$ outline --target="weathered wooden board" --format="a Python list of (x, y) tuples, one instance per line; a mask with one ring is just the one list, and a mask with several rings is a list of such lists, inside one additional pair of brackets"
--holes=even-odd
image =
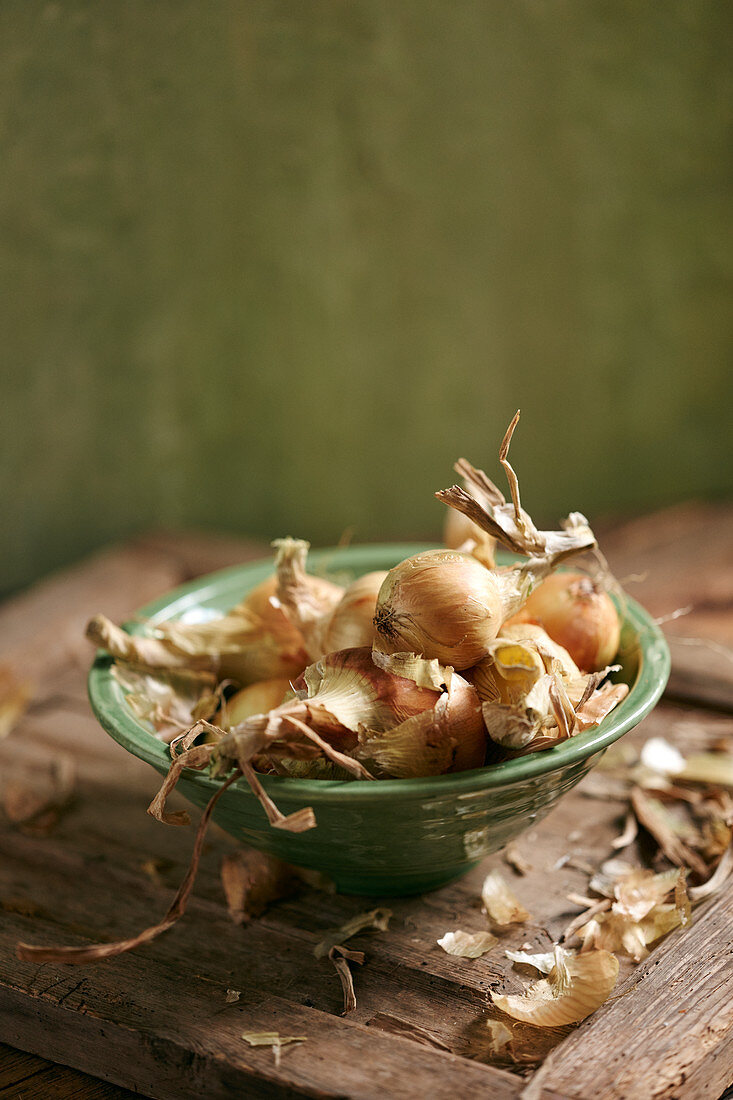
[(132, 1100), (134, 1093), (24, 1052), (0, 1044), (0, 1096), (12, 1100), (108, 1100)]
[[(716, 1097), (733, 1078), (732, 1025), (726, 1005), (733, 1003), (733, 967), (716, 957), (733, 925), (724, 895), (701, 908), (692, 930), (666, 940), (641, 968), (624, 961), (615, 998), (577, 1030), (546, 1033), (514, 1073), (489, 1064), (486, 1021), (489, 988), (521, 989), (522, 981), (504, 957), (501, 948), (550, 944), (578, 911), (566, 894), (587, 889), (588, 871), (612, 854), (611, 841), (621, 831), (626, 805), (594, 797), (594, 774), (563, 800), (547, 819), (517, 842), (532, 869), (515, 877), (497, 855), (462, 881), (423, 898), (389, 901), (394, 916), (388, 933), (355, 936), (352, 944), (367, 954), (355, 974), (358, 1008), (344, 1020), (339, 979), (328, 960), (315, 960), (311, 949), (325, 931), (374, 903), (305, 888), (241, 928), (227, 916), (219, 875), (221, 859), (236, 843), (218, 829), (211, 830), (190, 912), (171, 933), (133, 954), (85, 969), (21, 963), (15, 958), (15, 942), (77, 943), (132, 934), (164, 913), (189, 858), (192, 831), (161, 826), (144, 813), (158, 782), (154, 773), (103, 735), (89, 712), (83, 683), (88, 652), (77, 637), (86, 615), (101, 608), (120, 618), (171, 584), (254, 552), (236, 541), (151, 535), (137, 544), (96, 558), (84, 586), (84, 568), (54, 579), (0, 611), (4, 655), (42, 682), (33, 707), (0, 750), (0, 779), (23, 784), (31, 773), (43, 777), (50, 758), (70, 757), (77, 772), (73, 801), (45, 831), (0, 824), (0, 1040), (151, 1097), (232, 1096), (452, 1097), (458, 1091), (496, 1096), (586, 1096)], [(501, 866), (534, 920), (503, 935), (501, 945), (481, 960), (452, 959), (437, 948), (436, 939), (451, 928), (484, 929), (478, 897), (482, 876), (490, 866)], [(654, 733), (696, 748), (733, 737), (733, 718), (697, 707), (664, 703), (629, 740), (641, 741)], [(245, 1029), (307, 1035), (307, 1042), (284, 1050), (279, 1068), (269, 1048), (251, 1049), (239, 1038)], [(59, 1095), (111, 1096), (83, 1090), (103, 1086), (63, 1077), (67, 1070), (44, 1067)], [(637, 572), (647, 567), (639, 523), (623, 553), (635, 558)], [(634, 1092), (634, 1067), (646, 1057), (648, 1093)], [(663, 517), (647, 528), (655, 555), (663, 554), (655, 535), (669, 520)], [(429, 1047), (408, 1036), (411, 1024), (425, 1029), (435, 1041)], [(539, 1056), (554, 1048), (543, 1067), (528, 1080)], [(227, 988), (240, 990), (239, 1002), (225, 1004)], [(13, 1063), (0, 1053), (0, 1070)]]

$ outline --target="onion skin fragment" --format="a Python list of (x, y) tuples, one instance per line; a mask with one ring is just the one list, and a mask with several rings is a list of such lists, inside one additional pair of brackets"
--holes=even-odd
[(502, 995), (490, 992), (495, 1005), (514, 1019), (541, 1027), (556, 1027), (579, 1022), (589, 1016), (607, 1000), (617, 981), (619, 964), (615, 956), (606, 950), (594, 950), (578, 956), (556, 948), (557, 960), (547, 979), (542, 979), (530, 986), (521, 995)]
[(618, 651), (620, 640), (620, 623), (616, 609), (608, 593), (585, 574), (574, 572), (561, 572), (547, 577), (529, 596), (523, 608), (509, 620), (510, 624), (534, 623), (542, 627), (555, 642), (565, 648), (580, 669), (587, 672), (598, 671), (610, 664)]

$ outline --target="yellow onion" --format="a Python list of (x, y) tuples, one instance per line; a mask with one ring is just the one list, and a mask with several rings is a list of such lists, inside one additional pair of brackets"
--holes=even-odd
[(488, 655), (466, 674), (476, 688), (483, 702), (496, 702), (513, 705), (521, 702), (544, 673), (556, 673), (560, 678), (571, 702), (576, 706), (584, 695), (589, 677), (581, 673), (566, 650), (553, 641), (541, 627), (532, 623), (517, 623), (516, 616), (502, 626), (500, 636), (490, 645)]
[(490, 645), (488, 655), (466, 673), (481, 698), (484, 721), (493, 741), (507, 748), (527, 752), (545, 748), (576, 733), (596, 726), (628, 694), (626, 684), (601, 683), (609, 667), (594, 673), (582, 673), (564, 648), (551, 640), (542, 627), (532, 623), (518, 623), (513, 620), (503, 626), (499, 637)]
[(309, 717), (309, 725), (327, 737), (335, 736), (356, 745), (358, 732), (362, 729), (379, 732), (389, 730), (404, 721), (434, 707), (438, 692), (419, 685), (411, 678), (395, 675), (377, 666), (368, 647), (358, 647), (328, 654), (307, 668), (293, 686), (299, 699), (285, 705), (285, 711), (301, 703)]
[(487, 652), (489, 645), (496, 638), (503, 623), (521, 604), (532, 581), (532, 572), (528, 566), (497, 570), (488, 569), (469, 554), (451, 550), (430, 550), (407, 559), (390, 570), (379, 592), (375, 620), (380, 647), (388, 652), (410, 651), (435, 659), (460, 671), (476, 664)]
[(371, 646), (375, 639), (374, 619), (377, 597), (382, 584), (387, 575), (386, 571), (377, 571), (369, 573), (358, 578), (348, 586), (339, 602), (323, 622), (318, 638), (319, 656), (349, 648)]
[(282, 703), (287, 694), (292, 692), (289, 680), (284, 678), (275, 678), (249, 685), (227, 700), (221, 707), (221, 724), (227, 728), (244, 722), (247, 718), (268, 712)]
[(446, 689), (437, 696), (434, 706), (381, 733), (365, 729), (359, 733), (359, 747), (355, 753), (377, 775), (383, 777), (410, 778), (459, 772), (483, 766), (486, 756), (487, 738), (479, 699), (473, 687), (454, 671), (447, 679)]
[(550, 575), (531, 593), (522, 609), (510, 619), (512, 623), (529, 622), (539, 624), (554, 641), (565, 648), (579, 668), (587, 672), (599, 670), (610, 664), (618, 650), (620, 639), (620, 623), (616, 609), (608, 593), (585, 574), (574, 572), (564, 572)]

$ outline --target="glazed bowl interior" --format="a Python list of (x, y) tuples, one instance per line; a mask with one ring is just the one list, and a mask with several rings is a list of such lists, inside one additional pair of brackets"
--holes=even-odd
[[(218, 823), (239, 840), (295, 864), (316, 869), (331, 877), (342, 892), (383, 896), (415, 893), (438, 887), (468, 871), (484, 856), (498, 849), (542, 818), (562, 794), (581, 779), (610, 745), (635, 726), (656, 704), (666, 685), (670, 667), (669, 649), (656, 623), (629, 597), (622, 610), (621, 671), (613, 677), (629, 684), (629, 695), (597, 728), (566, 740), (554, 748), (470, 771), (420, 779), (367, 781), (313, 780), (263, 776), (262, 784), (284, 814), (312, 805), (318, 825), (305, 833), (295, 834), (272, 828), (248, 786), (240, 779), (221, 798), (214, 816)], [(139, 611), (139, 617), (160, 620), (202, 621), (227, 611), (273, 571), (271, 559), (224, 570), (182, 586)], [(111, 673), (111, 659), (100, 650), (88, 677), (91, 706), (104, 729), (126, 749), (164, 774), (170, 763), (169, 749), (132, 712), (125, 700), (125, 692)], [(390, 567), (428, 546), (388, 544), (315, 551), (309, 555), (309, 570), (344, 584), (363, 573)], [(200, 772), (186, 771), (177, 788), (196, 805), (204, 806), (221, 783)], [(143, 630), (139, 622), (127, 626), (132, 633)]]

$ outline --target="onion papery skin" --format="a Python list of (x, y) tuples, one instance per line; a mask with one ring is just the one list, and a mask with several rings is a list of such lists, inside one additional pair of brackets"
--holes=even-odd
[(565, 648), (577, 666), (585, 672), (599, 671), (611, 663), (618, 650), (620, 641), (620, 622), (614, 603), (606, 592), (583, 573), (559, 572), (549, 576), (535, 588), (520, 611), (509, 620), (509, 624), (534, 623), (542, 627), (553, 641)]
[(372, 728), (360, 732), (358, 758), (364, 761), (372, 772), (381, 777), (409, 778), (450, 773), (481, 767), (485, 762), (488, 741), (479, 698), (473, 686), (457, 673), (451, 672), (446, 690), (437, 692), (430, 689), (433, 705), (379, 733)]
[[(308, 668), (292, 685), (299, 699), (307, 702), (317, 721), (321, 720), (319, 712), (333, 708), (334, 717), (341, 716), (343, 729), (356, 732), (361, 726), (382, 732), (411, 717), (433, 708), (440, 693), (429, 688), (419, 687), (410, 679), (394, 675), (375, 666), (370, 647), (356, 647), (329, 654)], [(321, 726), (317, 724), (316, 729), (321, 733)]]
[[(328, 655), (310, 667), (293, 685), (298, 696), (270, 713), (270, 722), (282, 722), (287, 733), (287, 713), (296, 714), (334, 747), (343, 752), (350, 752), (360, 744), (359, 759), (369, 759), (370, 740), (388, 763), (392, 757), (390, 742), (393, 733), (399, 741), (399, 771), (390, 770), (387, 763), (379, 769), (383, 775), (422, 775), (465, 770), (482, 766), (485, 761), (487, 737), (478, 696), (473, 687), (459, 675), (452, 674), (447, 692), (421, 687), (409, 678), (397, 676), (374, 665), (370, 648), (353, 648)], [(441, 761), (429, 771), (411, 770), (411, 755), (427, 749), (426, 759)]]
[(481, 703), (475, 688), (468, 681), (455, 672), (451, 681), (452, 695), (448, 716), (450, 733), (457, 741), (453, 763), (448, 770), (452, 773), (481, 767), (485, 764), (488, 741), (486, 727), (483, 719)]
[(473, 666), (486, 654), (488, 646), (497, 636), (506, 615), (501, 575), (488, 569), (469, 554), (450, 550), (432, 550), (405, 560), (389, 572), (379, 592), (375, 621), (381, 647), (388, 652), (411, 651), (453, 667), (459, 671)]
[(374, 618), (378, 594), (387, 574), (386, 570), (366, 574), (358, 578), (348, 586), (343, 596), (325, 622), (320, 640), (320, 646), (324, 654), (357, 647), (370, 647), (375, 639)]

